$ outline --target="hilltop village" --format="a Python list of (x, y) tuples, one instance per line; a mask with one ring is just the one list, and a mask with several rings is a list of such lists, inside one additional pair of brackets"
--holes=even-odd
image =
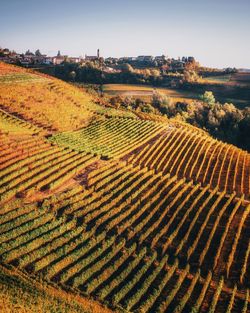
[(49, 56), (40, 52), (38, 48), (34, 53), (28, 50), (24, 53), (18, 53), (14, 51), (11, 51), (7, 48), (0, 48), (0, 60), (7, 63), (21, 65), (25, 66), (44, 65), (59, 65), (65, 62), (78, 64), (79, 63), (83, 64), (87, 62), (94, 61), (98, 61), (105, 66), (106, 64), (105, 70), (114, 70), (119, 71), (119, 65), (126, 63), (130, 64), (135, 67), (161, 67), (165, 70), (175, 71), (184, 70), (186, 63), (195, 63), (195, 58), (192, 56), (188, 56), (178, 57), (177, 59), (168, 57), (165, 55), (154, 56), (150, 55), (142, 55), (135, 57), (119, 57), (121, 58), (109, 57), (105, 58), (100, 56), (100, 51), (98, 48), (96, 55), (88, 55), (76, 57), (62, 54), (59, 50), (55, 56)]

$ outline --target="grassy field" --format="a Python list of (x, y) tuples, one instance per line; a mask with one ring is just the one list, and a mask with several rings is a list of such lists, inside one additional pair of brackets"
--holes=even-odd
[(223, 75), (206, 77), (203, 79), (204, 83), (217, 84), (224, 84), (232, 86), (236, 85), (245, 87), (246, 86), (250, 86), (250, 73), (244, 72), (240, 72), (236, 73)]
[(230, 74), (226, 75), (214, 76), (203, 78), (204, 82), (207, 82), (213, 84), (219, 84), (223, 83), (222, 84), (230, 82), (232, 75)]
[(240, 73), (236, 73), (231, 76), (230, 82), (231, 82), (235, 84), (239, 84), (243, 86), (250, 86), (250, 73), (248, 72), (238, 72)]
[(105, 85), (104, 86), (104, 92), (108, 95), (112, 96), (119, 95), (124, 97), (126, 96), (139, 97), (146, 100), (150, 100), (152, 97), (154, 92), (156, 91), (161, 93), (172, 98), (173, 98), (174, 101), (183, 101), (183, 100), (187, 101), (193, 99), (197, 99), (198, 95), (194, 93), (175, 89), (167, 88), (161, 88), (150, 86), (141, 85), (119, 84), (107, 84)]
[[(152, 98), (154, 92), (157, 91), (171, 98), (173, 102), (188, 102), (199, 99), (202, 93), (203, 92), (187, 91), (179, 89), (165, 88), (155, 88), (152, 86), (137, 85), (123, 84), (108, 84), (104, 86), (104, 91), (106, 95), (111, 96), (131, 97), (135, 98), (138, 97), (142, 99), (147, 102), (150, 102)], [(246, 73), (240, 73), (238, 74), (230, 75), (226, 75), (214, 77), (205, 78), (201, 84), (207, 84), (207, 90), (212, 90), (216, 96), (217, 100), (223, 103), (232, 103), (238, 107), (238, 108), (242, 109), (250, 105), (250, 100), (245, 99), (241, 99), (241, 95), (237, 93), (237, 97), (232, 97), (228, 96), (226, 90), (223, 92), (218, 92), (215, 86), (227, 86), (232, 89), (235, 85), (239, 85), (245, 87), (250, 85), (250, 75)]]
[(216, 76), (207, 77), (203, 79), (198, 89), (203, 90), (209, 90), (213, 92), (217, 100), (222, 103), (232, 103), (240, 109), (243, 109), (250, 106), (250, 95), (249, 91), (250, 85), (250, 73), (240, 72), (238, 73), (230, 74), (226, 75)]

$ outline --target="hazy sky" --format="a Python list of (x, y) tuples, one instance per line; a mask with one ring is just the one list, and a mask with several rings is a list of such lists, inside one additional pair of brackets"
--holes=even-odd
[(100, 48), (101, 56), (135, 56), (143, 54), (158, 55), (165, 54), (171, 57), (186, 56), (194, 56), (203, 65), (219, 67), (233, 66), (250, 68), (250, 0), (120, 0), (35, 0), (0, 0), (0, 46), (10, 48), (22, 53), (28, 49), (33, 51), (38, 48), (44, 53), (54, 56), (59, 49), (61, 53), (76, 56), (88, 54), (92, 55), (96, 53), (96, 49)]

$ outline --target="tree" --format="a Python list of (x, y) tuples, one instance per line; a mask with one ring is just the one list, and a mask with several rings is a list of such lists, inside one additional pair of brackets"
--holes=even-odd
[(163, 113), (168, 115), (172, 115), (174, 114), (173, 109), (174, 111), (175, 107), (172, 102), (171, 98), (165, 95), (158, 92), (159, 91), (154, 91), (153, 94), (152, 99), (152, 103), (151, 101), (152, 106), (157, 108)]
[(69, 76), (70, 80), (75, 81), (76, 76), (76, 72), (75, 71), (71, 71), (69, 74)]
[(35, 51), (35, 55), (39, 57), (42, 55), (39, 49), (38, 49)]
[(141, 106), (140, 107), (141, 111), (147, 113), (153, 113), (154, 112), (154, 108), (148, 103), (145, 103)]
[(122, 72), (127, 73), (133, 73), (134, 71), (133, 67), (129, 64), (128, 63), (124, 63), (126, 64), (123, 64), (121, 70), (122, 68)]
[(212, 108), (214, 105), (216, 101), (215, 100), (215, 96), (214, 98), (213, 92), (209, 91), (205, 91), (205, 93), (201, 96), (201, 100), (205, 102), (207, 105), (208, 103), (208, 106)]
[(249, 139), (250, 127), (250, 110), (249, 108), (244, 111), (244, 118), (240, 121), (238, 125), (239, 129), (239, 136), (238, 141), (243, 149), (250, 151), (250, 143)]
[(197, 73), (195, 70), (189, 70), (185, 69), (184, 72), (184, 81), (186, 82), (190, 82), (190, 83), (194, 82), (198, 82), (201, 78)]
[(151, 75), (156, 78), (160, 76), (160, 70), (158, 69), (151, 69)]
[(134, 101), (132, 97), (130, 96), (126, 96), (123, 100), (123, 101), (122, 105), (127, 108), (131, 109), (133, 105)]
[(111, 105), (117, 107), (115, 108), (119, 108), (121, 105), (123, 101), (123, 99), (119, 96), (115, 96), (110, 98), (110, 103)]

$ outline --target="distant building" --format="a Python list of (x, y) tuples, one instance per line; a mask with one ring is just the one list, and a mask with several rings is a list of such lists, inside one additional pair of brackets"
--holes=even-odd
[(120, 73), (121, 71), (122, 70), (114, 69), (115, 68), (105, 66), (103, 69), (104, 72), (109, 73)]
[(195, 62), (195, 58), (191, 56), (187, 57), (183, 56), (181, 60), (182, 62), (186, 63), (190, 63)]
[(154, 60), (158, 63), (163, 64), (167, 61), (167, 57), (164, 55), (160, 55), (162, 56), (156, 56)]
[(136, 57), (128, 57), (128, 61), (130, 62), (134, 62), (138, 60), (137, 59)]
[(9, 49), (6, 48), (4, 49), (0, 52), (4, 53), (2, 54), (7, 56), (10, 55), (10, 53), (11, 53)]
[(91, 61), (98, 60), (98, 57), (96, 56), (91, 56), (85, 55), (85, 60), (87, 61)]
[(58, 56), (52, 57), (52, 63), (55, 65), (59, 65), (64, 62), (67, 58), (69, 56), (65, 55), (62, 55)]
[(81, 57), (68, 57), (67, 61), (71, 62), (72, 63), (79, 63), (83, 60), (82, 59)]
[(105, 58), (105, 62), (112, 64), (113, 64), (117, 63), (119, 59), (118, 58), (108, 57), (109, 58)]
[(185, 66), (185, 62), (178, 60), (180, 59), (176, 60), (172, 59), (169, 67), (169, 70), (177, 71), (179, 70), (183, 70)]
[(195, 58), (191, 56), (189, 56), (187, 61), (191, 63), (191, 62), (195, 62)]
[(93, 56), (89, 56), (85, 54), (85, 60), (88, 61), (93, 61), (101, 59), (100, 58), (100, 51), (101, 50), (97, 49), (97, 55)]
[(153, 62), (154, 60), (153, 56), (151, 56), (147, 55), (149, 56), (143, 55), (139, 56), (137, 58), (138, 63), (139, 62)]
[(129, 58), (127, 57), (120, 57), (119, 59), (119, 63), (127, 63)]
[(46, 57), (48, 56), (44, 57), (42, 64), (48, 65), (53, 64), (53, 58), (51, 57)]
[(4, 49), (0, 48), (0, 61), (2, 61), (8, 63), (14, 63), (12, 64), (16, 63), (17, 59), (21, 56), (18, 54), (14, 51), (10, 51), (10, 50), (6, 48)]
[(29, 50), (27, 50), (25, 54), (26, 57), (33, 57), (36, 55), (33, 53)]
[(30, 60), (28, 59), (22, 58), (24, 59), (20, 59), (19, 61), (21, 65), (26, 66), (30, 65)]

